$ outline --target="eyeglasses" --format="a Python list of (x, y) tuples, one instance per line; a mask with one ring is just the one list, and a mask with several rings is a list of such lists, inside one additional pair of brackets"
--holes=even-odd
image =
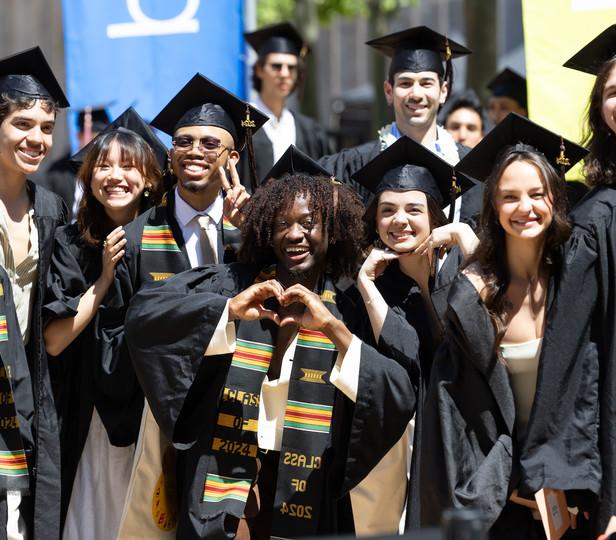
[(292, 74), (296, 72), (298, 67), (297, 64), (277, 63), (270, 63), (268, 64), (273, 71), (278, 72), (282, 71), (285, 66), (291, 75)]
[[(204, 153), (207, 159), (217, 160), (225, 151), (229, 151), (233, 149), (223, 145), (221, 141), (213, 137), (207, 137), (196, 139), (191, 136), (185, 135), (187, 136), (179, 136), (172, 139), (173, 146), (178, 150), (184, 152), (195, 149), (195, 145), (198, 150)], [(215, 151), (222, 147), (222, 149), (219, 153)]]

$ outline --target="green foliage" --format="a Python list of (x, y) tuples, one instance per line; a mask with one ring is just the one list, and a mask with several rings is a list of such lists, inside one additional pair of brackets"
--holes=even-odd
[[(421, 0), (303, 0), (303, 2), (314, 3), (321, 24), (328, 24), (335, 16), (352, 17), (360, 16), (365, 17), (372, 13), (387, 16), (393, 14), (398, 8), (417, 4)], [(257, 0), (257, 20), (258, 26), (276, 23), (282, 20), (294, 20), (294, 10), (297, 0)]]

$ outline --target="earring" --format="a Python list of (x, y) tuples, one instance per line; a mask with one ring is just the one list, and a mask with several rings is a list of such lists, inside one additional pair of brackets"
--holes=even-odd
[(148, 185), (144, 190), (143, 195), (145, 198), (149, 198), (150, 196), (150, 188)]

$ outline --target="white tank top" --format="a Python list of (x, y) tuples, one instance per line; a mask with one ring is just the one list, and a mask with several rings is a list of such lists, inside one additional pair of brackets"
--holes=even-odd
[(538, 366), (543, 337), (525, 342), (514, 344), (501, 343), (500, 348), (502, 356), (505, 361), (511, 378), (516, 410), (516, 422), (522, 429), (527, 427), (535, 395)]

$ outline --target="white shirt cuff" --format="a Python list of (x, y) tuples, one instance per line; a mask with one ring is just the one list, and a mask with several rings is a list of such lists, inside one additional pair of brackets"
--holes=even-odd
[(330, 382), (347, 396), (351, 401), (356, 402), (357, 396), (361, 355), (361, 349), (362, 341), (354, 335), (345, 355), (338, 354), (336, 362), (332, 369), (330, 376)]
[(226, 305), (206, 350), (203, 356), (210, 356), (233, 353), (235, 350), (236, 336), (234, 323), (228, 320), (229, 314), (229, 301), (227, 301)]

